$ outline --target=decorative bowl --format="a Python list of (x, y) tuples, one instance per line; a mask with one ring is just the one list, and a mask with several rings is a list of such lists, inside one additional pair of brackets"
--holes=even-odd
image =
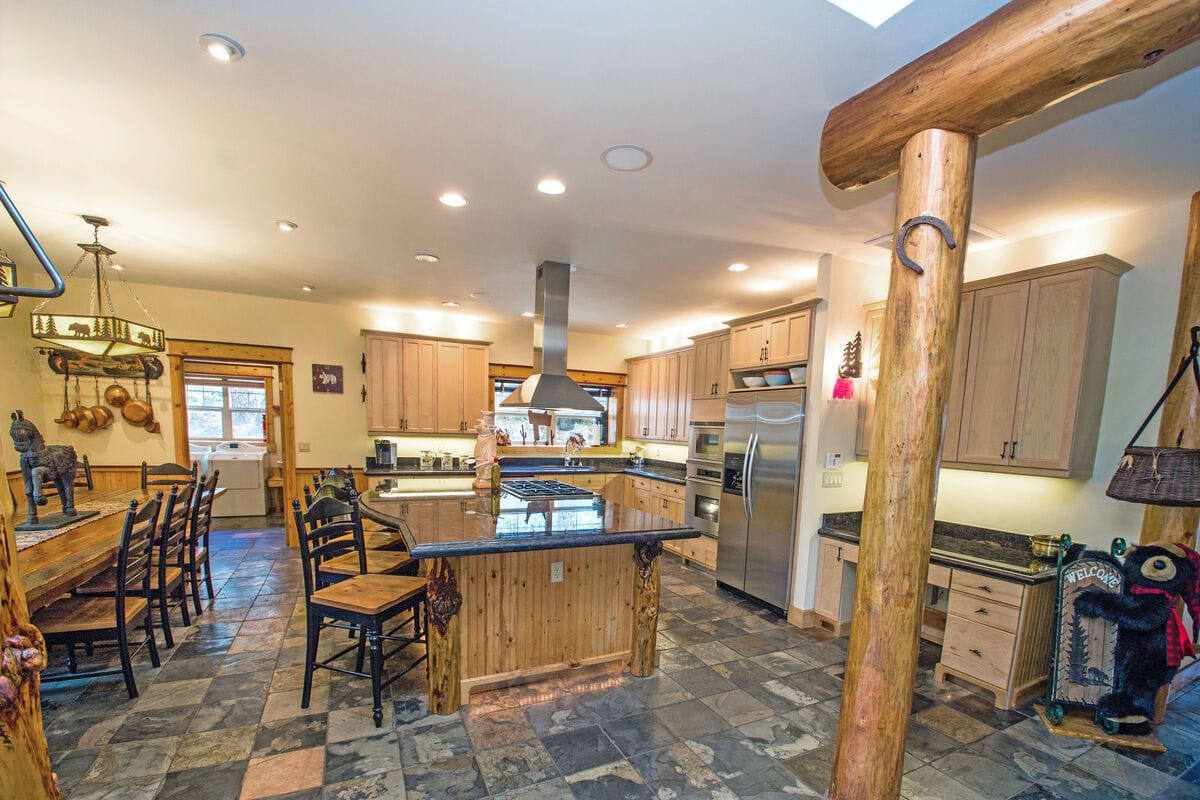
[(742, 376), (742, 380), (747, 388), (760, 388), (767, 385), (767, 381), (765, 377), (757, 376), (748, 375)]
[(792, 367), (788, 370), (792, 383), (799, 384), (804, 384), (806, 380), (806, 376), (807, 370), (806, 366)]
[(792, 382), (790, 374), (788, 370), (766, 370), (763, 375), (768, 386), (784, 386), (788, 385)]
[(1037, 535), (1030, 538), (1030, 548), (1034, 556), (1043, 560), (1056, 561), (1060, 548), (1060, 538), (1056, 536), (1046, 535)]

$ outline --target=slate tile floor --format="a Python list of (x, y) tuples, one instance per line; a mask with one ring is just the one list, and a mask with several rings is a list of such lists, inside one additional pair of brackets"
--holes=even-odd
[[(368, 798), (553, 800), (787, 798), (824, 795), (829, 781), (846, 641), (795, 629), (715, 589), (712, 579), (667, 558), (663, 567), (660, 668), (652, 678), (638, 679), (609, 670), (581, 672), (556, 680), (474, 696), (471, 706), (448, 718), (427, 714), (424, 671), (417, 669), (392, 686), (384, 729), (372, 725), (369, 688), (365, 681), (319, 672), (311, 708), (299, 709), (303, 620), (297, 555), (286, 547), (277, 519), (221, 520), (214, 542), (218, 598), (156, 670), (140, 656), (138, 700), (129, 701), (118, 677), (49, 685), (44, 692), (46, 729), (61, 785), (73, 800), (161, 798), (215, 799), (364, 800)], [(1200, 798), (1200, 687), (1179, 696), (1159, 734), (1171, 750), (1160, 756), (1120, 752), (1049, 734), (1031, 713), (996, 713), (987, 698), (960, 686), (937, 686), (931, 677), (938, 650), (930, 645), (923, 650), (905, 759), (904, 797), (922, 800)]]

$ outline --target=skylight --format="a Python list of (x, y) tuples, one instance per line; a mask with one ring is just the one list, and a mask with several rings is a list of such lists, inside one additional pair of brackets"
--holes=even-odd
[(827, 0), (832, 4), (838, 7), (857, 18), (876, 28), (913, 2), (913, 0)]

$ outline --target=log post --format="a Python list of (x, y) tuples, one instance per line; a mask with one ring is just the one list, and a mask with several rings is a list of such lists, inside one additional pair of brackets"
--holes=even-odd
[[(1182, 272), (1180, 294), (1168, 372), (1168, 380), (1191, 348), (1190, 328), (1200, 324), (1200, 191), (1191, 200), (1188, 232)], [(1190, 376), (1186, 376), (1162, 407), (1158, 441), (1158, 446), (1175, 447), (1178, 440), (1184, 448), (1200, 449), (1200, 394)], [(1200, 508), (1146, 505), (1139, 541), (1144, 544), (1152, 542), (1173, 542), (1195, 548), (1197, 539), (1197, 528), (1200, 523)]]
[[(892, 259), (887, 307), (884, 319), (876, 422), (872, 439), (863, 514), (856, 595), (829, 799), (834, 800), (885, 800), (899, 795), (905, 740), (916, 668), (945, 414), (956, 341), (966, 239), (970, 216), (976, 146), (976, 136), (930, 128), (910, 138), (901, 152), (896, 214), (897, 244)], [(943, 221), (956, 246), (952, 250), (936, 224), (907, 224), (921, 216)], [(899, 259), (902, 251), (924, 271), (920, 274)]]
[[(295, 426), (294, 383), (294, 365), (290, 362), (278, 364), (279, 376), (281, 433), (280, 442), (280, 452), (283, 460), (284, 496), (285, 509), (291, 501), (300, 497), (301, 490), (297, 470), (297, 452)], [(299, 547), (299, 539), (292, 514), (284, 514), (287, 544), (292, 547)]]
[(434, 561), (427, 578), (427, 654), (429, 665), (429, 708), (431, 713), (442, 715), (453, 714), (461, 706), (461, 648), (459, 624), (459, 612), (462, 600), (458, 587), (456, 574), (458, 559), (439, 558)]
[(647, 677), (653, 674), (655, 667), (657, 627), (659, 610), (660, 582), (661, 542), (635, 544), (633, 553), (636, 570), (636, 578), (634, 590), (634, 624), (632, 652), (630, 662), (630, 671), (634, 676)]
[[(40, 632), (30, 624), (24, 593), (17, 567), (16, 545), (12, 520), (12, 493), (5, 488), (0, 494), (0, 797), (33, 800), (56, 800), (61, 796), (53, 770), (43, 728), (40, 701), (40, 671), (46, 662), (46, 648)], [(0, 453), (0, 475), (6, 475), (3, 455)]]

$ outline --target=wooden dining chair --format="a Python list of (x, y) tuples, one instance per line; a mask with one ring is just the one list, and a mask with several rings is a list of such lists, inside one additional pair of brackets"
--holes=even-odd
[[(42, 683), (122, 673), (130, 699), (136, 698), (138, 693), (132, 669), (132, 656), (148, 646), (152, 666), (160, 666), (148, 597), (151, 571), (151, 550), (159, 520), (162, 492), (139, 507), (138, 501), (131, 501), (124, 520), (116, 566), (116, 593), (111, 596), (66, 596), (35, 612), (30, 620), (41, 632), (48, 646), (64, 645), (68, 653), (68, 673), (61, 675), (42, 675)], [(119, 654), (121, 668), (79, 673), (74, 657), (74, 648), (79, 644), (91, 646), (106, 641), (115, 641)], [(131, 651), (128, 636), (129, 628), (141, 623), (146, 637)]]
[(212, 601), (214, 594), (210, 554), (210, 534), (212, 523), (212, 509), (219, 478), (219, 470), (215, 470), (209, 475), (201, 476), (192, 506), (183, 567), (185, 578), (190, 588), (196, 615), (200, 615), (202, 611), (199, 587), (202, 571), (208, 598)]
[(195, 482), (198, 476), (198, 462), (193, 462), (190, 469), (177, 463), (169, 462), (151, 467), (144, 460), (141, 464), (141, 490), (146, 493), (148, 486), (168, 486), (181, 483)]
[[(371, 679), (375, 728), (382, 726), (382, 690), (426, 659), (424, 652), (384, 683), (382, 676), (383, 661), (412, 644), (425, 643), (425, 635), (421, 621), (426, 596), (424, 579), (414, 576), (367, 574), (367, 556), (356, 502), (344, 503), (331, 497), (321, 497), (302, 513), (298, 499), (292, 501), (292, 511), (299, 536), (306, 609), (306, 649), (301, 708), (308, 709), (314, 669), (320, 668)], [(327, 627), (363, 633), (356, 642), (322, 660), (318, 660), (320, 632)], [(324, 568), (330, 563), (348, 557), (358, 562), (358, 574), (347, 576), (332, 574)], [(409, 623), (406, 619), (387, 634), (384, 626), (407, 612), (411, 613), (412, 636), (398, 635), (400, 628)], [(333, 663), (353, 650), (357, 650), (355, 670)], [(400, 642), (395, 648), (385, 653), (382, 644), (387, 641)], [(363, 671), (365, 651), (369, 651), (370, 672)]]
[[(147, 598), (158, 613), (166, 647), (174, 648), (174, 641), (169, 612), (179, 608), (184, 627), (190, 626), (190, 616), (187, 605), (187, 588), (183, 566), (187, 532), (195, 486), (189, 483), (181, 487), (177, 484), (172, 487), (160, 517), (152, 550), (151, 569)], [(120, 589), (118, 569), (110, 568), (77, 588), (74, 593), (79, 596), (114, 596)]]
[[(365, 520), (361, 522), (364, 530), (364, 543), (367, 551), (406, 551), (407, 547), (401, 534), (394, 529), (381, 527), (370, 527)], [(356, 499), (357, 495), (347, 486), (340, 488), (326, 483), (324, 493), (314, 494), (307, 485), (303, 487), (304, 505), (306, 510), (311, 506), (317, 496), (331, 496), (347, 504), (351, 498)]]
[[(80, 462), (77, 464), (77, 468), (73, 484), (76, 489), (84, 489), (88, 491), (94, 490), (94, 482), (93, 475), (89, 459), (87, 455), (83, 455)], [(52, 482), (47, 481), (42, 485), (44, 497), (54, 497), (58, 495), (57, 488)]]

